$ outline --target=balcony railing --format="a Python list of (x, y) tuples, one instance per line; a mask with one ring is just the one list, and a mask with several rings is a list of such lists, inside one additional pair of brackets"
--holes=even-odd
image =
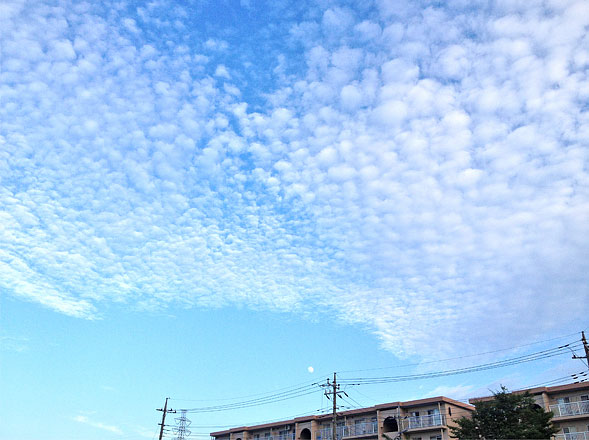
[(282, 434), (277, 435), (279, 436), (274, 436), (274, 439), (279, 440), (295, 440), (295, 433), (293, 430), (293, 432)]
[(365, 435), (378, 434), (378, 424), (375, 422), (365, 423), (358, 423), (353, 425), (345, 426), (343, 432), (343, 437), (349, 437)]
[[(432, 414), (431, 415), (415, 416), (406, 418), (401, 420), (402, 430), (443, 426), (446, 423), (444, 414)], [(350, 437), (378, 434), (378, 426), (376, 422), (362, 423), (351, 425), (338, 426), (336, 430), (337, 440), (339, 440)], [(332, 440), (332, 429), (328, 427), (315, 432), (315, 440)]]
[(554, 405), (550, 405), (550, 411), (552, 411), (555, 417), (560, 417), (571, 416), (576, 415), (589, 414), (589, 401), (581, 401), (577, 402), (565, 403)]
[(414, 429), (439, 426), (445, 425), (445, 416), (441, 414), (432, 414), (430, 415), (408, 417), (407, 419), (404, 419), (402, 423), (405, 429)]
[(561, 434), (557, 434), (554, 436), (556, 440), (589, 440), (589, 432), (584, 432), (569, 433)]
[[(343, 438), (367, 435), (371, 435), (378, 434), (378, 426), (376, 422), (369, 422), (365, 423), (360, 423), (352, 425), (348, 425), (338, 426), (336, 429), (336, 435), (338, 440)], [(325, 428), (315, 432), (315, 440), (332, 440), (332, 428)]]

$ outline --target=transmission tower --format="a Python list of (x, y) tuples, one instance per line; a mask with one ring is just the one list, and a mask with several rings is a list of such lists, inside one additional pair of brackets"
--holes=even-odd
[(187, 427), (190, 426), (191, 422), (186, 416), (187, 410), (181, 410), (181, 414), (180, 417), (175, 418), (176, 423), (178, 426), (173, 430), (177, 434), (176, 440), (185, 440), (186, 437), (190, 436), (191, 432)]

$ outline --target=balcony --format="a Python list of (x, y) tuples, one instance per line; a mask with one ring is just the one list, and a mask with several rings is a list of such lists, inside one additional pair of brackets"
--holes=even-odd
[(424, 428), (441, 426), (445, 425), (445, 416), (440, 414), (433, 414), (429, 415), (408, 417), (402, 421), (404, 429), (417, 429)]
[(550, 411), (552, 411), (555, 417), (565, 417), (579, 415), (589, 414), (589, 401), (578, 401), (580, 402), (575, 402), (559, 404), (555, 405), (550, 405)]
[[(352, 425), (348, 425), (338, 426), (336, 430), (337, 439), (363, 436), (378, 435), (378, 425), (374, 422), (368, 422), (366, 423), (359, 423)], [(315, 440), (332, 440), (332, 428), (325, 428), (315, 432)]]
[(557, 434), (554, 436), (556, 440), (589, 440), (589, 432), (584, 432), (569, 433), (563, 434)]
[(344, 426), (343, 437), (352, 437), (366, 435), (373, 435), (378, 434), (378, 426), (376, 422), (370, 422), (368, 423), (358, 423), (354, 425)]

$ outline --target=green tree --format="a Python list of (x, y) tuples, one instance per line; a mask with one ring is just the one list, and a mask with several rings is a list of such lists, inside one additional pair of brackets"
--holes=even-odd
[(458, 427), (451, 427), (452, 435), (460, 439), (548, 439), (559, 430), (552, 425), (551, 419), (553, 415), (551, 412), (546, 412), (543, 408), (536, 404), (530, 392), (515, 394), (509, 393), (507, 389), (502, 386), (500, 391), (494, 393), (494, 400), (475, 402), (475, 410), (470, 417), (463, 417), (456, 420)]

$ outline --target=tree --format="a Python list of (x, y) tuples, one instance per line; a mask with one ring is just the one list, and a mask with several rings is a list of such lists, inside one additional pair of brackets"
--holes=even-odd
[(509, 393), (507, 389), (502, 386), (500, 391), (494, 393), (494, 400), (475, 402), (475, 409), (470, 418), (464, 417), (456, 420), (458, 427), (451, 427), (452, 435), (460, 439), (548, 439), (559, 430), (552, 425), (551, 419), (553, 415), (551, 412), (546, 412), (543, 408), (536, 404), (530, 392), (515, 394)]

